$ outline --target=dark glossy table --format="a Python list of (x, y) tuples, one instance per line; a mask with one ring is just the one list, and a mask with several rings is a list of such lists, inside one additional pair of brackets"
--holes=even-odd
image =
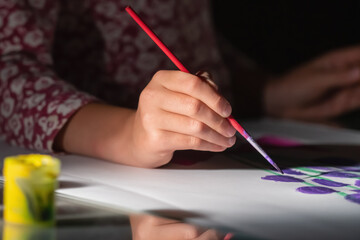
[[(259, 239), (246, 235), (239, 234), (235, 235), (217, 230), (196, 226), (183, 222), (176, 218), (176, 212), (173, 219), (141, 213), (134, 213), (124, 212), (90, 204), (77, 200), (70, 199), (60, 196), (56, 196), (56, 225), (51, 227), (22, 226), (5, 223), (2, 218), (4, 206), (3, 205), (3, 185), (0, 184), (1, 194), (0, 198), (1, 208), (1, 234), (0, 232), (1, 239), (8, 240), (69, 240), (73, 239), (102, 240), (123, 240), (132, 239), (137, 240), (150, 239), (165, 239), (169, 240), (174, 239), (197, 239), (201, 240), (226, 239)], [(182, 238), (183, 233), (193, 236), (199, 235), (193, 238)], [(171, 225), (171, 230), (168, 229)]]

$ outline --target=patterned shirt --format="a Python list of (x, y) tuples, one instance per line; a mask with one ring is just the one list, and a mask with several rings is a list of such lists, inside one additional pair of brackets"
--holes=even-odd
[(186, 66), (193, 72), (200, 70), (210, 70), (219, 85), (228, 85), (229, 76), (218, 50), (210, 16), (208, 0), (183, 0), (179, 1), (167, 0), (18, 0), (0, 0), (0, 135), (11, 144), (39, 150), (51, 152), (55, 136), (71, 116), (84, 105), (98, 99), (113, 104), (136, 109), (139, 94), (150, 80), (155, 72), (161, 69), (177, 69), (143, 31), (137, 25), (123, 9), (129, 3), (133, 7)]

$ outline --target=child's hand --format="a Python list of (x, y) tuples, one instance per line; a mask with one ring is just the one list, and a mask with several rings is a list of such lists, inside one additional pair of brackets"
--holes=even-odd
[(208, 151), (222, 151), (234, 144), (236, 139), (235, 134), (236, 130), (232, 127), (226, 118), (231, 114), (231, 107), (225, 98), (220, 95), (209, 83), (194, 75), (178, 71), (160, 71), (156, 73), (151, 81), (141, 94), (139, 101), (139, 105), (134, 118), (132, 134), (130, 148), (131, 146), (136, 161), (136, 165), (147, 167), (155, 167), (163, 165), (170, 161), (175, 150), (179, 150), (190, 149)]
[(328, 119), (353, 110), (360, 107), (360, 46), (355, 46), (344, 49), (340, 49), (326, 54), (308, 63), (273, 81), (269, 82), (265, 92), (265, 106), (266, 112), (270, 115), (278, 117), (313, 120), (321, 120)]

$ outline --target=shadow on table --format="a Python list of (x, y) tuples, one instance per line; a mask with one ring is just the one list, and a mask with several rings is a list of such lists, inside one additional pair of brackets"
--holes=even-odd
[[(281, 169), (304, 167), (341, 167), (360, 166), (360, 145), (303, 145), (286, 147), (282, 146), (262, 145), (262, 147)], [(216, 170), (223, 169), (263, 169), (274, 170), (270, 164), (257, 152), (249, 145), (245, 143), (241, 143), (221, 153), (194, 151), (179, 151), (175, 153), (171, 163), (163, 167), (166, 169), (204, 169), (208, 170), (212, 169)]]
[(85, 187), (90, 185), (84, 182), (78, 182), (66, 180), (60, 180), (59, 183), (59, 187), (57, 188), (62, 189), (67, 189), (76, 188), (80, 188)]

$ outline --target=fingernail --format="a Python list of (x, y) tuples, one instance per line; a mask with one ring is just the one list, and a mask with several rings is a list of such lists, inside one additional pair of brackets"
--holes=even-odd
[(228, 141), (231, 147), (232, 146), (235, 144), (236, 138), (235, 136), (230, 138), (229, 137)]
[(231, 233), (227, 233), (224, 238), (224, 240), (228, 240), (232, 239), (234, 235)]
[(223, 110), (223, 116), (226, 117), (230, 116), (231, 112), (232, 112), (232, 108), (230, 104), (225, 100), (226, 101), (225, 106)]
[(359, 79), (360, 75), (360, 69), (358, 68), (354, 68), (356, 69), (352, 69), (350, 72), (350, 76), (352, 80)]
[(229, 124), (227, 131), (228, 136), (231, 137), (235, 135), (236, 131), (236, 129)]

